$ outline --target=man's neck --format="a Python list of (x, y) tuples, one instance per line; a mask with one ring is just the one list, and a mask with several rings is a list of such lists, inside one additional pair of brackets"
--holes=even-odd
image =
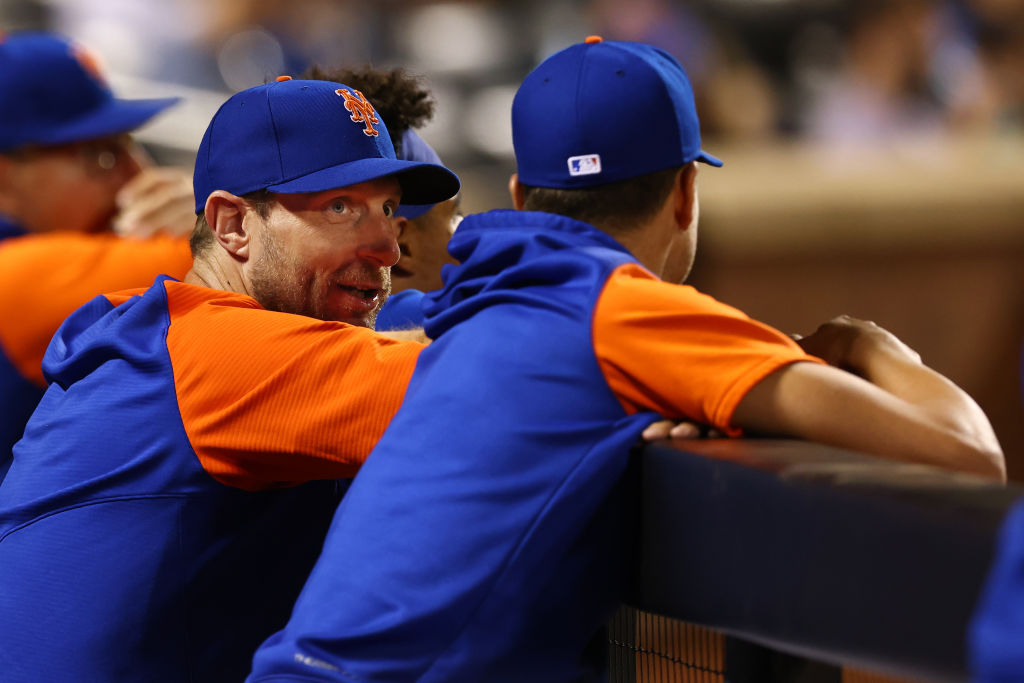
[(250, 286), (236, 262), (225, 263), (223, 258), (219, 258), (215, 256), (197, 256), (194, 261), (192, 269), (185, 275), (184, 282), (195, 285), (253, 296)]
[(645, 226), (619, 234), (610, 235), (619, 242), (645, 267), (661, 279), (665, 266), (666, 254), (668, 253), (670, 240), (666, 238), (663, 230), (658, 230), (655, 224), (650, 223)]

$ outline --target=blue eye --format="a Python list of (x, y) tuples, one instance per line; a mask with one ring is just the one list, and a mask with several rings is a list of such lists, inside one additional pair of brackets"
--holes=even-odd
[(347, 206), (345, 202), (340, 199), (335, 199), (330, 205), (330, 210), (335, 213), (341, 214), (347, 212)]
[(394, 217), (396, 209), (395, 205), (389, 203), (384, 205), (384, 212), (386, 217)]

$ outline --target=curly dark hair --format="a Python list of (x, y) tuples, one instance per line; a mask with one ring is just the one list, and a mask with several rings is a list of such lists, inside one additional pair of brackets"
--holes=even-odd
[(419, 78), (400, 68), (377, 69), (368, 65), (358, 68), (347, 68), (328, 69), (315, 65), (300, 77), (306, 80), (322, 80), (342, 83), (358, 90), (371, 102), (387, 128), (395, 147), (396, 154), (401, 155), (401, 139), (406, 130), (419, 128), (433, 117), (435, 102), (429, 90), (422, 85)]

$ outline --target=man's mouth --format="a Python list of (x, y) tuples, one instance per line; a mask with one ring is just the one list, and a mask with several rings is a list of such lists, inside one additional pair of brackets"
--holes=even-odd
[(359, 287), (339, 284), (338, 288), (360, 299), (370, 302), (377, 298), (381, 291), (381, 287)]
[(351, 287), (342, 285), (343, 288), (351, 291), (364, 298), (370, 298), (375, 297), (380, 288), (365, 288)]
[(385, 268), (354, 268), (337, 272), (331, 280), (331, 291), (326, 310), (330, 318), (353, 324), (372, 326), (375, 312), (383, 306), (390, 292), (389, 271)]

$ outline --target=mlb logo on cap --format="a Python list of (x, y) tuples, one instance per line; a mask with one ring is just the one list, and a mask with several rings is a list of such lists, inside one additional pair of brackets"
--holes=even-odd
[(601, 163), (600, 156), (596, 154), (576, 156), (568, 158), (569, 172), (571, 176), (592, 175), (601, 173)]

